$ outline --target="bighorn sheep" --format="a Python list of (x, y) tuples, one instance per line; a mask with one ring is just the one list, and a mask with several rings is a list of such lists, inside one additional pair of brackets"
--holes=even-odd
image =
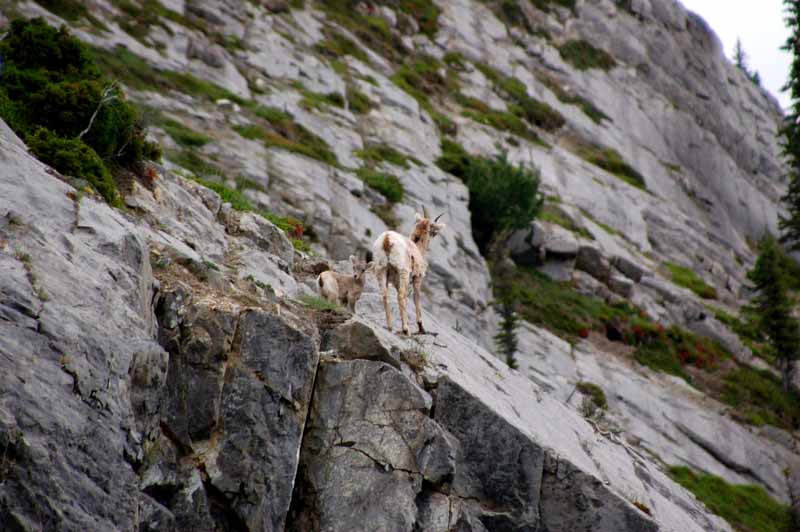
[(420, 302), (422, 280), (426, 273), (427, 267), (426, 255), (431, 239), (446, 227), (444, 223), (437, 223), (441, 214), (431, 221), (427, 216), (427, 212), (423, 209), (424, 215), (417, 214), (415, 227), (409, 238), (394, 231), (387, 231), (381, 234), (373, 244), (373, 271), (376, 276), (383, 300), (388, 330), (392, 331), (391, 314), (389, 304), (388, 284), (393, 284), (396, 289), (402, 324), (402, 333), (409, 335), (406, 307), (407, 293), (410, 280), (414, 288), (414, 301), (417, 324), (421, 334), (425, 332), (422, 321)]
[(323, 272), (317, 277), (317, 282), (321, 296), (328, 301), (335, 304), (347, 305), (351, 312), (355, 312), (355, 306), (363, 291), (366, 276), (366, 272), (370, 270), (372, 263), (368, 263), (364, 261), (357, 260), (356, 257), (351, 255), (350, 259), (353, 269), (353, 274), (349, 275), (337, 273), (331, 270)]

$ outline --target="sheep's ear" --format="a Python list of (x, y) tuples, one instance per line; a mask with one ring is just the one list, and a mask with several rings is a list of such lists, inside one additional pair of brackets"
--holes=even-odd
[(417, 223), (418, 222), (423, 219), (424, 219), (424, 216), (421, 214), (417, 212), (415, 215), (415, 219)]
[(353, 255), (350, 255), (349, 259), (351, 263), (351, 264), (355, 264), (357, 262), (357, 258)]
[(374, 270), (375, 264), (374, 262), (370, 261), (366, 266), (366, 267), (365, 271), (369, 271), (370, 272)]
[(447, 227), (445, 223), (434, 223), (433, 226), (436, 232), (440, 232), (446, 228)]

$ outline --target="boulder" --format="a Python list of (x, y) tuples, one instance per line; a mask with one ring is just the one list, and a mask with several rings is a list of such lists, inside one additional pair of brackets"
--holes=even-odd
[(630, 298), (633, 292), (634, 286), (634, 282), (630, 279), (624, 276), (614, 273), (612, 273), (609, 278), (607, 285), (612, 292), (626, 298)]
[(603, 255), (601, 251), (597, 247), (590, 245), (580, 245), (575, 264), (575, 268), (585, 272), (601, 282), (607, 282), (610, 271), (610, 263)]
[(643, 276), (647, 271), (646, 269), (633, 261), (625, 257), (617, 255), (612, 258), (611, 263), (614, 267), (616, 269), (624, 275), (636, 283), (640, 282)]

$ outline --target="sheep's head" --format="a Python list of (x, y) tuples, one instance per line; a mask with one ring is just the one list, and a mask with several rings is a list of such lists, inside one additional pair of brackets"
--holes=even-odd
[(357, 259), (355, 256), (351, 255), (349, 258), (353, 268), (353, 276), (354, 280), (358, 283), (363, 283), (365, 279), (366, 273), (370, 270), (372, 266), (372, 262), (369, 262), (362, 260)]
[(415, 227), (410, 238), (414, 243), (423, 248), (427, 248), (431, 239), (439, 234), (447, 225), (438, 221), (444, 213), (441, 214), (433, 220), (429, 219), (427, 212), (423, 210), (424, 214), (417, 213)]

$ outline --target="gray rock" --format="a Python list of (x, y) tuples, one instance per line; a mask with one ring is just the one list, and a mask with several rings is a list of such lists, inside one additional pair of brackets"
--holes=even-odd
[(453, 452), (440, 426), (426, 415), (430, 405), (430, 398), (397, 370), (386, 364), (362, 360), (340, 362), (323, 362), (317, 374), (314, 398), (301, 454), (301, 472), (294, 498), (300, 502), (288, 522), (289, 530), (399, 530), (411, 531), (417, 518), (416, 498), (422, 489), (423, 477), (436, 482), (453, 474)]
[(604, 283), (608, 281), (610, 270), (610, 265), (608, 260), (604, 257), (602, 253), (597, 247), (588, 245), (580, 245), (575, 264), (575, 268), (587, 273), (599, 281)]
[(643, 276), (646, 272), (646, 269), (632, 261), (622, 256), (614, 256), (611, 261), (611, 264), (621, 273), (636, 283), (640, 282)]
[(634, 286), (634, 282), (630, 279), (621, 275), (612, 273), (608, 279), (608, 286), (612, 292), (626, 298), (630, 298), (633, 292)]

